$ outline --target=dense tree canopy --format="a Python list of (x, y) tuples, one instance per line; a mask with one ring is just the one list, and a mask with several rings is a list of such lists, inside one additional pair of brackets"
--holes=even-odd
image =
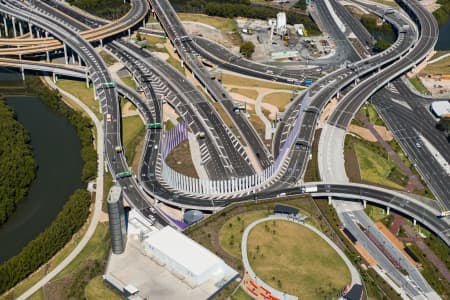
[(16, 119), (14, 111), (0, 98), (0, 193), (0, 225), (6, 222), (9, 216), (14, 212), (17, 205), (26, 195), (31, 184), (35, 177), (36, 164), (34, 160), (30, 143), (30, 138), (28, 133), (25, 129)]
[(439, 24), (442, 24), (449, 20), (450, 16), (450, 0), (438, 0), (437, 2), (440, 6), (438, 9), (433, 12), (433, 14), (437, 20)]
[(87, 11), (92, 14), (103, 18), (111, 20), (120, 18), (121, 16), (125, 15), (130, 8), (129, 1), (117, 0), (67, 0), (67, 2), (82, 9)]
[(250, 59), (255, 50), (255, 46), (252, 42), (248, 41), (245, 41), (240, 44), (240, 52), (245, 58)]
[(57, 217), (45, 231), (38, 235), (38, 237), (26, 245), (19, 254), (0, 265), (0, 294), (5, 292), (34, 271), (40, 266), (47, 261), (70, 240), (73, 234), (76, 233), (86, 220), (89, 213), (90, 199), (90, 193), (85, 190), (77, 190), (70, 197)]
[[(91, 197), (90, 193), (86, 190), (78, 189), (71, 195), (61, 211), (53, 222), (35, 239), (27, 244), (19, 254), (4, 262), (0, 262), (0, 294), (9, 289), (30, 274), (47, 261), (71, 239), (72, 235), (78, 231), (85, 222), (89, 214), (90, 201)], [(97, 168), (97, 154), (93, 147), (92, 125), (89, 119), (83, 116), (80, 112), (72, 110), (60, 99), (60, 94), (56, 91), (50, 90), (43, 86), (39, 78), (29, 76), (26, 80), (27, 89), (38, 95), (42, 102), (52, 109), (64, 115), (75, 128), (82, 144), (81, 155), (84, 162), (82, 174), (82, 178), (85, 182), (95, 177)], [(0, 127), (0, 134), (4, 132)], [(3, 171), (0, 176), (4, 175)], [(0, 167), (4, 165), (0, 163)]]
[[(218, 16), (230, 18), (239, 17), (243, 17), (261, 19), (275, 18), (277, 13), (281, 10), (276, 9), (276, 8), (253, 4), (248, 0), (230, 0), (225, 2), (221, 0), (171, 0), (175, 8), (179, 11), (185, 12), (202, 13), (213, 16)], [(290, 11), (286, 11), (287, 23), (292, 24), (302, 23), (311, 35), (320, 33), (319, 29), (312, 19), (308, 16)]]
[(378, 38), (373, 48), (375, 52), (380, 52), (385, 50), (390, 47), (391, 44), (389, 42), (382, 38), (379, 39)]

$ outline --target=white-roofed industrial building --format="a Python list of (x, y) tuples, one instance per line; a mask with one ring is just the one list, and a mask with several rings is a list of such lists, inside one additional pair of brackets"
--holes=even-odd
[(436, 101), (432, 102), (431, 106), (431, 110), (435, 116), (439, 117), (439, 118), (443, 116), (450, 116), (450, 100), (446, 100), (448, 101)]
[(202, 246), (180, 232), (168, 226), (159, 230), (155, 227), (150, 225), (147, 220), (133, 209), (129, 215), (127, 245), (123, 254), (117, 255), (111, 254), (104, 277), (107, 282), (118, 289), (126, 296), (130, 297), (132, 293), (124, 288), (132, 286), (136, 288), (133, 292), (133, 297), (140, 297), (150, 299), (168, 300), (177, 299), (208, 299), (219, 291), (238, 276), (237, 272), (230, 267), (220, 258)]
[(144, 248), (152, 254), (154, 259), (166, 265), (184, 279), (188, 283), (193, 286), (197, 286), (211, 279), (217, 282), (234, 277), (237, 273), (223, 262), (223, 260), (202, 246), (183, 234), (168, 226), (160, 230), (151, 234), (148, 238), (144, 240)]

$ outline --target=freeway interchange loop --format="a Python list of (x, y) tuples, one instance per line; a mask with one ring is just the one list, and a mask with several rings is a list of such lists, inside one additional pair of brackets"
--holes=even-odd
[[(27, 38), (0, 38), (0, 45), (9, 45), (0, 49), (0, 65), (25, 70), (39, 71), (86, 79), (88, 83), (92, 82), (104, 120), (105, 152), (109, 171), (115, 176), (130, 172), (123, 153), (114, 150), (122, 145), (118, 93), (125, 95), (138, 107), (147, 124), (162, 122), (162, 103), (167, 100), (182, 115), (193, 132), (206, 132), (210, 138), (200, 142), (212, 158), (205, 167), (211, 180), (205, 183), (211, 187), (206, 192), (195, 194), (177, 190), (171, 182), (161, 174), (161, 146), (164, 138), (162, 130), (146, 130), (145, 143), (138, 174), (117, 178), (117, 183), (123, 186), (128, 203), (142, 211), (148, 210), (152, 205), (150, 198), (179, 207), (214, 211), (231, 203), (288, 195), (302, 194), (305, 187), (317, 187), (311, 196), (364, 200), (387, 206), (415, 219), (437, 234), (446, 244), (450, 246), (450, 226), (447, 218), (437, 218), (441, 210), (450, 209), (450, 196), (441, 200), (440, 206), (418, 200), (414, 196), (386, 189), (350, 183), (346, 184), (333, 182), (301, 183), (311, 152), (311, 147), (320, 114), (331, 99), (343, 91), (347, 91), (328, 121), (328, 125), (345, 130), (363, 103), (386, 84), (419, 64), (434, 47), (438, 34), (437, 22), (416, 0), (397, 0), (405, 13), (386, 13), (372, 6), (373, 11), (383, 15), (398, 31), (398, 39), (388, 50), (360, 60), (351, 48), (348, 52), (352, 61), (318, 80), (313, 73), (306, 71), (285, 71), (279, 67), (270, 67), (271, 72), (266, 72), (268, 67), (241, 58), (228, 61), (226, 50), (213, 53), (209, 52), (205, 42), (189, 36), (168, 0), (131, 0), (131, 9), (125, 16), (113, 22), (109, 22), (83, 16), (54, 0), (25, 2), (14, 0), (1, 0), (0, 13), (29, 24), (29, 28), (38, 28), (39, 36)], [(212, 80), (207, 70), (198, 57), (220, 64), (223, 68), (263, 79), (291, 83), (314, 77), (315, 83), (293, 101), (276, 130), (271, 151), (266, 147), (245, 116), (235, 113), (231, 96), (217, 81)], [(170, 41), (187, 68), (215, 100), (225, 110), (263, 171), (263, 180), (242, 179), (257, 176), (240, 141), (224, 124), (208, 100), (175, 70), (146, 51), (120, 38), (130, 34), (144, 23), (152, 10)], [(105, 63), (93, 46), (103, 46), (118, 58), (134, 76), (144, 91), (144, 98), (126, 87), (114, 83)], [(65, 64), (50, 63), (49, 56), (55, 53), (64, 54)], [(68, 50), (79, 59), (80, 65), (68, 64)], [(23, 58), (31, 54), (44, 56), (45, 60), (30, 60)], [(168, 224), (172, 223), (164, 214), (159, 214), (160, 222)], [(188, 90), (196, 90), (195, 96), (190, 98), (185, 95)], [(334, 35), (341, 36), (341, 30), (334, 30)], [(162, 96), (160, 89), (162, 85), (166, 94)], [(315, 1), (320, 9), (323, 1)]]

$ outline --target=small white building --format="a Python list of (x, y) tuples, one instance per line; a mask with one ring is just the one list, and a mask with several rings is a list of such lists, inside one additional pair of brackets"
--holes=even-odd
[(236, 277), (238, 273), (227, 265), (223, 260), (201, 245), (197, 243), (183, 234), (175, 230), (169, 226), (166, 227), (158, 231), (152, 232), (144, 241), (144, 249), (152, 255), (152, 259), (157, 260), (159, 264), (164, 264), (166, 269), (170, 269), (171, 272), (175, 273), (181, 278), (192, 286), (197, 286), (202, 284), (211, 279), (214, 283), (227, 282)]
[(441, 117), (444, 115), (450, 115), (450, 100), (446, 100), (448, 101), (436, 101), (432, 102), (431, 106), (431, 110), (437, 117)]

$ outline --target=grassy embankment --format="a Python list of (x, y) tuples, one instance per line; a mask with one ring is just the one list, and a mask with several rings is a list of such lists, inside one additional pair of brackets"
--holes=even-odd
[[(390, 287), (371, 269), (365, 270), (360, 268), (361, 258), (339, 230), (341, 225), (332, 207), (327, 205), (326, 200), (318, 200), (314, 201), (306, 197), (295, 197), (291, 198), (279, 198), (254, 202), (234, 204), (228, 207), (186, 230), (184, 233), (223, 258), (225, 262), (237, 270), (243, 275), (243, 270), (242, 263), (240, 259), (240, 246), (243, 230), (252, 221), (271, 213), (275, 204), (279, 203), (296, 207), (300, 209), (301, 213), (307, 215), (309, 223), (322, 231), (340, 247), (346, 254), (363, 275), (365, 284), (371, 299), (380, 299), (385, 296), (388, 299), (400, 299)], [(227, 299), (235, 290), (238, 283), (233, 283), (217, 296), (218, 300)], [(247, 299), (239, 297), (240, 291), (237, 289), (232, 299)]]
[(143, 47), (155, 52), (160, 52), (164, 53), (168, 55), (168, 59), (165, 61), (168, 63), (178, 70), (180, 72), (181, 72), (183, 75), (185, 70), (181, 63), (179, 59), (173, 55), (168, 50), (166, 47), (167, 43), (167, 39), (162, 37), (156, 37), (154, 36), (141, 34), (141, 38), (147, 40), (147, 44)]
[(275, 93), (272, 93), (265, 96), (263, 100), (263, 103), (268, 103), (278, 108), (279, 111), (282, 112), (284, 111), (286, 106), (291, 102), (293, 96), (294, 95), (290, 93), (279, 92)]
[(100, 223), (97, 228), (93, 236), (86, 246), (78, 256), (62, 271), (46, 285), (45, 290), (40, 289), (37, 293), (34, 294), (32, 299), (46, 299), (45, 295), (51, 295), (60, 299), (81, 299), (87, 295), (90, 295), (89, 299), (95, 300), (106, 299), (123, 299), (121, 296), (105, 284), (101, 278), (105, 267), (110, 248), (109, 227), (107, 223)]
[(257, 96), (258, 98), (258, 93), (257, 91), (252, 89), (238, 88), (234, 88), (230, 89), (230, 92), (239, 94), (251, 99), (256, 100)]
[(124, 76), (126, 77), (121, 77), (120, 79), (123, 83), (129, 87), (134, 90), (136, 89), (136, 83), (132, 77), (130, 76)]
[(241, 86), (247, 88), (258, 88), (258, 87), (270, 89), (275, 89), (290, 90), (298, 88), (298, 86), (294, 85), (280, 83), (276, 83), (269, 81), (256, 79), (252, 78), (224, 72), (222, 75), (222, 83), (224, 86), (231, 85)]
[(189, 146), (189, 141), (186, 140), (182, 142), (170, 153), (166, 159), (168, 166), (180, 173), (190, 177), (199, 178), (193, 163)]
[[(357, 136), (347, 135), (346, 137), (344, 150), (346, 171), (351, 181), (356, 182), (365, 182), (395, 189), (404, 190), (408, 183), (408, 178), (403, 172), (389, 156), (384, 148), (376, 142), (370, 142)], [(365, 115), (372, 125), (387, 126), (372, 105), (367, 103), (361, 108), (360, 113)], [(394, 139), (388, 142), (391, 147), (396, 153), (402, 161), (416, 176), (420, 177), (417, 171), (397, 142)], [(432, 198), (435, 198), (424, 182), (421, 183), (425, 186), (425, 190), (414, 190), (414, 193)], [(355, 118), (351, 123), (355, 125), (365, 127), (364, 123), (359, 118)]]
[(429, 92), (427, 88), (425, 87), (417, 76), (409, 78), (408, 79), (415, 89), (420, 93), (425, 95), (429, 94)]
[(248, 243), (248, 252), (250, 264), (257, 275), (268, 284), (286, 293), (297, 296), (302, 299), (313, 299), (331, 297), (336, 294), (351, 281), (349, 270), (340, 256), (320, 236), (303, 226), (286, 221), (269, 221), (256, 225), (249, 234)]
[(56, 82), (57, 86), (78, 98), (85, 104), (95, 113), (99, 120), (101, 120), (102, 116), (99, 110), (99, 106), (97, 102), (94, 97), (94, 93), (92, 85), (87, 89), (85, 81), (64, 79), (60, 79)]
[(125, 155), (127, 160), (127, 163), (132, 166), (132, 168), (136, 173), (139, 162), (140, 156), (142, 152), (142, 144), (145, 134), (145, 127), (143, 122), (140, 116), (129, 116), (122, 119), (122, 140), (125, 151)]
[(428, 64), (420, 73), (422, 74), (431, 75), (435, 75), (450, 74), (450, 57), (446, 57), (432, 64)]
[(236, 23), (233, 19), (214, 16), (210, 16), (202, 14), (186, 13), (177, 13), (181, 21), (188, 21), (201, 23), (209, 25), (219, 30), (226, 32), (237, 32), (238, 28)]
[(118, 62), (114, 57), (107, 52), (103, 50), (102, 49), (99, 53), (100, 55), (103, 59), (107, 65), (108, 66), (110, 66)]
[[(144, 136), (145, 132), (144, 124), (139, 116), (129, 116), (122, 119), (122, 140), (128, 164), (133, 166), (135, 170), (137, 166), (140, 155), (135, 155), (141, 153), (141, 149), (140, 144)], [(103, 119), (98, 108), (98, 103), (94, 98), (93, 87), (87, 88), (84, 81), (80, 81), (64, 79), (57, 80), (57, 85), (81, 100), (94, 111), (99, 119)], [(127, 102), (121, 100), (121, 104)], [(137, 161), (133, 158), (137, 157)]]

